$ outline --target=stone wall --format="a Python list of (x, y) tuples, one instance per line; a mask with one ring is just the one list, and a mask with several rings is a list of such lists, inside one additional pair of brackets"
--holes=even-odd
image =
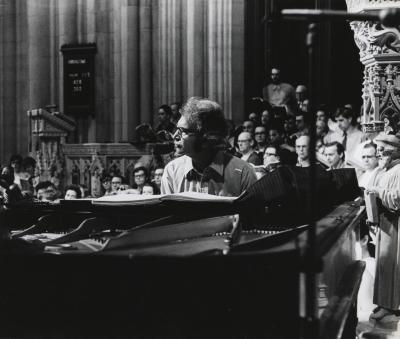
[(60, 48), (63, 44), (86, 43), (97, 43), (97, 52), (95, 59), (96, 85), (96, 116), (77, 119), (77, 134), (72, 142), (119, 142), (125, 140), (132, 140), (135, 126), (143, 122), (152, 122), (160, 104), (183, 100), (194, 95), (210, 97), (223, 105), (227, 116), (237, 121), (243, 118), (244, 100), (243, 80), (244, 76), (244, 0), (17, 0), (0, 0), (0, 162), (5, 164), (12, 153), (28, 154), (29, 126), (25, 111), (56, 104), (63, 113), (63, 66)]

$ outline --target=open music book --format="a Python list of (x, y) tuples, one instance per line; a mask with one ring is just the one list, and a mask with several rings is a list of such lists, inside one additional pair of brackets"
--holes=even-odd
[(174, 201), (191, 202), (195, 201), (202, 202), (223, 202), (227, 203), (232, 202), (237, 198), (235, 197), (218, 196), (209, 194), (194, 192), (184, 192), (180, 193), (163, 195), (146, 195), (126, 194), (122, 194), (110, 196), (107, 196), (92, 200), (92, 205), (120, 205), (118, 206), (129, 205), (155, 204), (165, 201)]

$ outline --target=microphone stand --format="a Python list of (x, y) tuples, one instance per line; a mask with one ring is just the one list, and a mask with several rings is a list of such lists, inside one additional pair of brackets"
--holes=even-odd
[(309, 224), (307, 234), (307, 245), (305, 255), (305, 289), (306, 293), (305, 304), (305, 315), (303, 333), (303, 338), (317, 338), (318, 332), (318, 328), (316, 300), (316, 274), (317, 269), (316, 244), (316, 231), (317, 187), (316, 156), (316, 130), (315, 126), (316, 122), (315, 109), (315, 80), (314, 67), (316, 60), (316, 50), (318, 38), (317, 23), (309, 23), (306, 38), (306, 43), (308, 58), (308, 83), (310, 96), (309, 97), (309, 118), (311, 126), (309, 131), (310, 141), (309, 147), (310, 169), (309, 173), (310, 177), (310, 188), (309, 215)]

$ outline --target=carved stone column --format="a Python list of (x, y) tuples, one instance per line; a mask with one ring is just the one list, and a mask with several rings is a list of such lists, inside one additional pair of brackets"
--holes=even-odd
[[(400, 26), (395, 28), (387, 28), (376, 22), (364, 22), (354, 21), (349, 24), (354, 32), (355, 42), (360, 51), (360, 60), (365, 67), (364, 74), (362, 98), (363, 98), (363, 112), (362, 121), (364, 133), (376, 133), (384, 130), (384, 119), (387, 118), (394, 121), (395, 129), (399, 130), (400, 111)], [(375, 11), (387, 8), (400, 8), (400, 2), (393, 0), (346, 0), (347, 6), (349, 12), (362, 12)]]
[(30, 135), (32, 147), (30, 156), (34, 157), (37, 163), (37, 175), (41, 181), (49, 180), (53, 182), (62, 190), (62, 185), (65, 174), (64, 156), (61, 147), (65, 142), (66, 136), (75, 129), (75, 124), (73, 120), (64, 114), (57, 112), (51, 113), (41, 109), (34, 109), (27, 112), (30, 122)]

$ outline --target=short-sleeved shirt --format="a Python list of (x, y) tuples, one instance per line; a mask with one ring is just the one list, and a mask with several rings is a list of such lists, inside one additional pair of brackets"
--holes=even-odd
[(170, 194), (191, 191), (223, 196), (238, 196), (243, 192), (257, 180), (253, 167), (248, 163), (230, 154), (221, 151), (217, 153), (214, 159), (210, 165), (204, 169), (203, 173), (200, 173), (194, 169), (191, 158), (185, 155), (170, 162), (165, 168), (161, 183), (161, 194)]
[(270, 84), (263, 88), (263, 99), (268, 101), (271, 105), (276, 106), (281, 106), (286, 105), (290, 106), (296, 103), (295, 95), (295, 91), (293, 87), (289, 84), (285, 83), (278, 84)]

